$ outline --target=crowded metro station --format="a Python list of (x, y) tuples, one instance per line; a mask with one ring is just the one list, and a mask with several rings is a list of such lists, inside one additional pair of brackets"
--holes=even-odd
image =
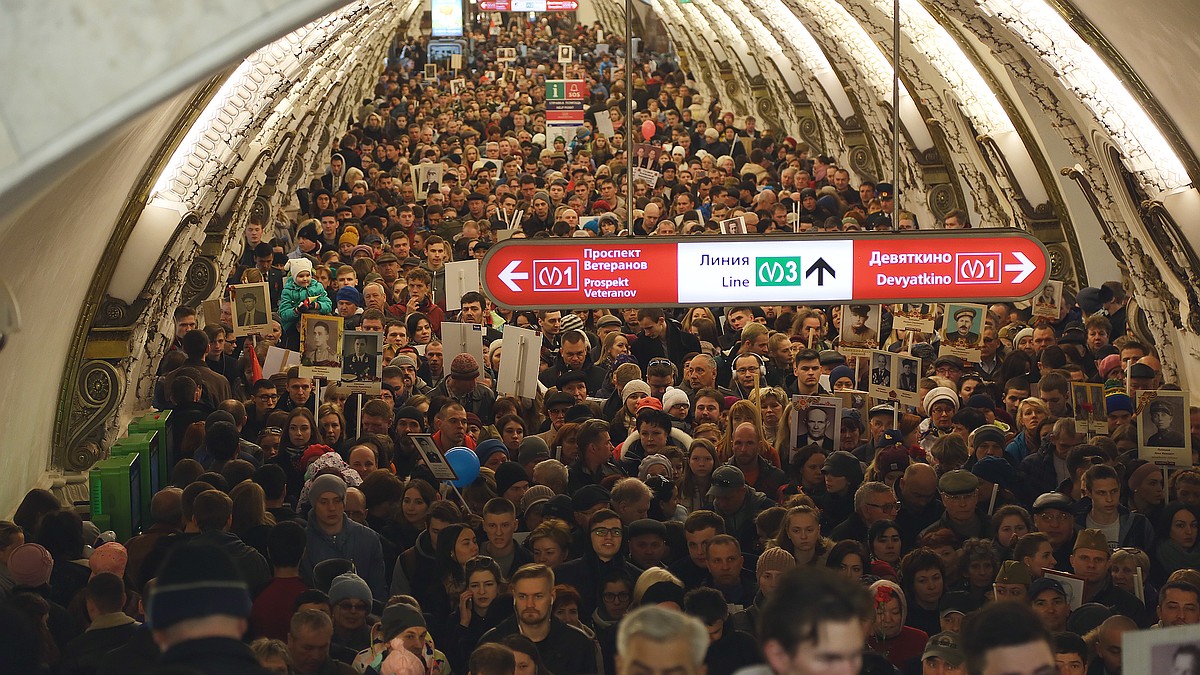
[[(162, 292), (191, 278), (152, 277), (163, 349), (126, 376), (135, 403), (111, 419), (74, 497), (61, 484), (23, 489), (0, 528), (0, 672), (56, 675), (276, 673), (282, 675), (692, 675), (1200, 673), (1200, 409), (1187, 394), (1184, 348), (1163, 346), (1134, 288), (1143, 280), (1115, 264), (1065, 276), (1036, 233), (967, 206), (932, 211), (886, 170), (869, 177), (847, 155), (731, 102), (665, 41), (641, 40), (631, 58), (624, 34), (570, 12), (485, 12), (472, 5), (456, 39), (441, 39), (417, 19), (397, 32), (365, 89), (322, 134), (328, 139), (278, 209), (238, 212), (210, 293)], [(987, 258), (961, 262), (984, 241), (996, 242), (996, 290)]]

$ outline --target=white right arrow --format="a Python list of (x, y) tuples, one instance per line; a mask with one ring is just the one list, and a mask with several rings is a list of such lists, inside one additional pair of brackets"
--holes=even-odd
[(1013, 279), (1013, 283), (1018, 284), (1022, 282), (1031, 274), (1036, 270), (1036, 266), (1024, 253), (1017, 251), (1012, 251), (1013, 254), (1019, 262), (1016, 264), (1009, 264), (1005, 266), (1005, 272), (1018, 272), (1018, 275)]
[(530, 277), (528, 273), (518, 272), (514, 271), (521, 262), (520, 260), (513, 260), (498, 274), (498, 278), (514, 292), (521, 292), (522, 288), (513, 282), (516, 280), (526, 280)]

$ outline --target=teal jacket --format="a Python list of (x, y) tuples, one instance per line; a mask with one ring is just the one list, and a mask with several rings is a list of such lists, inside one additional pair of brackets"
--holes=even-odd
[(319, 314), (331, 314), (333, 304), (324, 287), (317, 280), (312, 279), (307, 288), (297, 285), (292, 277), (288, 275), (281, 293), (279, 304), (279, 312), (281, 327), (285, 333), (297, 326), (300, 314), (297, 309), (307, 298), (314, 297)]

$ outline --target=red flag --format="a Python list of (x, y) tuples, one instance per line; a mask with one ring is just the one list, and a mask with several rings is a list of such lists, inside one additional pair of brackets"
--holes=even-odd
[(257, 355), (256, 346), (256, 341), (251, 343), (250, 349), (252, 369), (252, 377), (253, 383), (263, 379), (263, 371)]

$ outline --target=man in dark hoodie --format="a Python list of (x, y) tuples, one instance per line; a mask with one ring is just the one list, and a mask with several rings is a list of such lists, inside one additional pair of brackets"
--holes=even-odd
[(601, 605), (601, 581), (616, 570), (623, 570), (635, 583), (641, 571), (628, 560), (623, 550), (624, 534), (623, 524), (617, 513), (609, 509), (602, 509), (592, 514), (588, 521), (590, 548), (580, 558), (563, 563), (555, 571), (556, 582), (570, 585), (580, 593), (581, 599), (579, 610), (580, 617), (589, 622), (597, 607)]
[(381, 541), (378, 534), (345, 516), (345, 499), (347, 486), (340, 476), (324, 474), (313, 479), (308, 495), (313, 507), (306, 530), (308, 535), (305, 553), (301, 566), (302, 575), (309, 579), (316, 564), (324, 560), (339, 558), (354, 561), (356, 571), (368, 584), (374, 597), (387, 597), (387, 591)]

